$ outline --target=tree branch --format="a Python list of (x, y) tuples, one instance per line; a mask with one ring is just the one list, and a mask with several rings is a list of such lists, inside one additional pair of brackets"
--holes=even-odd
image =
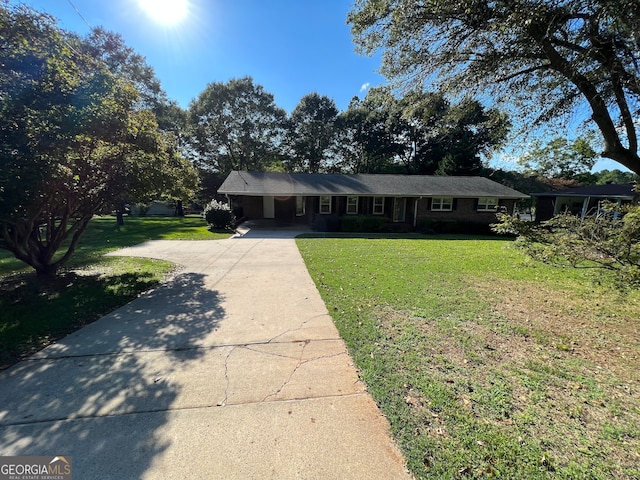
[(543, 64), (545, 65), (540, 65), (528, 68), (503, 77), (499, 77), (495, 80), (498, 82), (506, 82), (520, 76), (529, 74), (538, 71), (542, 70), (546, 70), (550, 68), (550, 64)]

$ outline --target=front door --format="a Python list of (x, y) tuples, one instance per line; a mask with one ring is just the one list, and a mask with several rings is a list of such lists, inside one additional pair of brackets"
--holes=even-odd
[(406, 198), (394, 198), (393, 222), (404, 222), (406, 217)]
[(263, 218), (268, 219), (275, 219), (275, 205), (273, 196), (263, 196)]

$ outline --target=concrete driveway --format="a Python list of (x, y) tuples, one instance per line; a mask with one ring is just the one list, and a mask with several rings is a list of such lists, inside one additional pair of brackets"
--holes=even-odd
[(0, 374), (0, 455), (61, 455), (72, 456), (74, 479), (159, 479), (163, 478), (262, 479), (408, 479), (403, 458), (388, 435), (388, 425), (362, 383), (297, 250), (291, 230), (251, 230), (240, 237), (218, 241), (154, 241), (119, 251), (114, 254), (166, 259), (182, 265), (182, 270), (170, 281)]

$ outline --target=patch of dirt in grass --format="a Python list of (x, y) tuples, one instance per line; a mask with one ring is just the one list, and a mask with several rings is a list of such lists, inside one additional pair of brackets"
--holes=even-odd
[[(524, 335), (534, 338), (539, 342), (576, 357), (590, 361), (596, 366), (610, 370), (625, 381), (640, 384), (640, 306), (622, 297), (613, 300), (589, 296), (574, 296), (569, 292), (562, 294), (538, 284), (502, 281), (498, 284), (479, 284), (476, 288), (482, 293), (497, 299), (493, 311), (507, 320), (510, 325), (518, 330)], [(620, 303), (612, 307), (612, 302)]]
[[(466, 432), (489, 432), (511, 439), (513, 452), (528, 443), (530, 451), (543, 452), (545, 470), (562, 470), (570, 476), (579, 477), (592, 469), (600, 475), (633, 479), (640, 460), (640, 390), (637, 383), (638, 336), (633, 337), (634, 327), (630, 318), (609, 321), (587, 311), (579, 316), (575, 314), (579, 307), (572, 304), (575, 300), (564, 298), (561, 305), (552, 301), (550, 292), (537, 291), (524, 298), (524, 294), (513, 295), (517, 285), (479, 285), (481, 293), (504, 299), (487, 318), (457, 321), (446, 318), (431, 318), (389, 309), (376, 311), (378, 326), (387, 341), (379, 348), (395, 362), (395, 370), (404, 377), (403, 403), (409, 407), (406, 422), (413, 425), (415, 435), (425, 435), (437, 444), (452, 436), (457, 444), (471, 445), (479, 451), (466, 453), (471, 458), (492, 442), (491, 437), (465, 438)], [(620, 339), (614, 347), (602, 339), (615, 337)], [(593, 335), (588, 329), (597, 327), (599, 331)], [(501, 459), (508, 464), (516, 459)]]

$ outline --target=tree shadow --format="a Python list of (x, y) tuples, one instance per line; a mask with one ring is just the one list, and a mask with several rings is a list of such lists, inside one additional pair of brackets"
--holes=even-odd
[[(78, 478), (142, 478), (157, 457), (173, 444), (172, 437), (166, 433), (167, 423), (177, 408), (202, 406), (203, 394), (194, 398), (189, 375), (204, 375), (207, 370), (206, 358), (213, 350), (207, 347), (206, 337), (217, 329), (224, 314), (219, 293), (206, 287), (204, 275), (187, 273), (157, 287), (125, 306), (73, 333), (18, 364), (0, 373), (0, 455), (67, 455), (73, 458), (74, 472)], [(217, 397), (225, 392), (204, 392), (214, 405)]]
[(41, 278), (33, 272), (14, 274), (0, 278), (0, 370), (6, 368), (65, 336), (136, 298), (140, 293), (158, 284), (158, 276), (148, 271), (138, 271), (104, 275), (100, 274), (106, 269), (94, 270), (66, 271), (53, 278)]

